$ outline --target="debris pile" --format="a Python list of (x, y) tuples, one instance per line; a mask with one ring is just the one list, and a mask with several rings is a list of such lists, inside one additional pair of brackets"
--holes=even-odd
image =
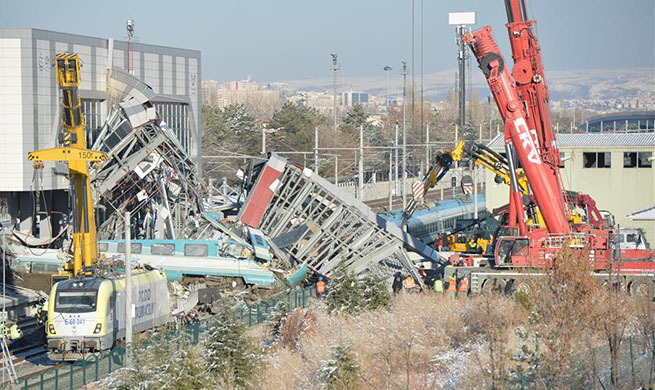
[(421, 281), (405, 247), (409, 248), (428, 258), (438, 261), (438, 254), (429, 247), (404, 232), (396, 224), (388, 223), (373, 212), (369, 207), (338, 188), (309, 169), (294, 166), (278, 155), (272, 154), (268, 161), (255, 167), (257, 174), (247, 175), (254, 178), (244, 186), (250, 190), (238, 217), (243, 224), (260, 229), (269, 239), (269, 244), (277, 255), (288, 256), (291, 265), (305, 264), (316, 273), (328, 276), (338, 267), (344, 267), (356, 274), (368, 272), (388, 277), (399, 271), (409, 272), (416, 281)]
[(92, 173), (99, 198), (100, 218), (99, 234), (102, 239), (119, 239), (124, 229), (123, 215), (128, 209), (132, 214), (135, 237), (148, 239), (187, 238), (189, 225), (194, 223), (194, 218), (200, 218), (202, 207), (202, 195), (206, 189), (199, 177), (196, 165), (169, 126), (159, 118), (152, 102), (155, 95), (149, 86), (121, 70), (114, 70), (109, 74), (108, 87), (108, 101), (119, 101), (113, 104), (107, 120), (93, 143), (92, 149), (106, 152), (110, 159), (100, 170)]

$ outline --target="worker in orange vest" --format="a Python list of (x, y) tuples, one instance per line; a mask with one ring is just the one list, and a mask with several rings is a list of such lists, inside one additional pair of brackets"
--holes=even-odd
[(325, 295), (326, 291), (326, 285), (324, 280), (322, 276), (319, 276), (316, 285), (316, 293), (317, 297), (321, 297)]
[(456, 279), (454, 275), (450, 275), (449, 277), (448, 275), (448, 291), (451, 299), (455, 299), (457, 290), (456, 287)]
[(461, 278), (458, 288), (458, 293), (460, 293), (466, 296), (468, 292), (468, 278), (466, 277), (462, 277), (464, 278)]
[(408, 274), (403, 283), (403, 288), (404, 286), (405, 290), (409, 292), (417, 286), (413, 279), (411, 275)]

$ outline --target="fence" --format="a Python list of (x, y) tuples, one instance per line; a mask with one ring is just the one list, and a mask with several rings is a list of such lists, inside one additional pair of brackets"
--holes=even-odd
[[(121, 346), (117, 346), (109, 350), (91, 355), (87, 358), (70, 364), (57, 365), (50, 369), (22, 380), (14, 387), (18, 389), (31, 390), (37, 389), (42, 390), (71, 390), (80, 388), (88, 384), (102, 379), (119, 369), (125, 367), (125, 349)], [(252, 326), (263, 323), (275, 318), (281, 314), (299, 307), (306, 308), (315, 296), (315, 291), (311, 286), (301, 289), (295, 289), (280, 298), (272, 298), (254, 305), (238, 308), (235, 313), (245, 325)], [(196, 323), (191, 323), (185, 326), (184, 331), (192, 336), (192, 344), (196, 345), (199, 341), (201, 333), (207, 329), (207, 320)], [(174, 329), (168, 332), (168, 337), (175, 337), (180, 330)]]
[(307, 287), (302, 289), (295, 289), (282, 298), (274, 298), (261, 302), (256, 305), (244, 307), (240, 309), (238, 315), (242, 322), (248, 326), (253, 326), (268, 321), (296, 308), (306, 308), (311, 300), (315, 298), (315, 291), (313, 287)]

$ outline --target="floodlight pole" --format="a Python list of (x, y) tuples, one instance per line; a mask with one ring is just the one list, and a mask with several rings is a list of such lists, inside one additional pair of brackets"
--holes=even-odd
[(406, 181), (407, 177), (406, 166), (406, 105), (406, 99), (407, 95), (406, 91), (407, 73), (407, 65), (406, 61), (402, 61), (403, 77), (403, 132), (402, 136), (403, 140), (402, 153), (402, 190), (401, 188), (403, 211), (406, 207)]

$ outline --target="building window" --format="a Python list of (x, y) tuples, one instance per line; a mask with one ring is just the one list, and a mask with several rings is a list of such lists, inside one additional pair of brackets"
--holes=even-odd
[(652, 168), (652, 161), (649, 160), (652, 158), (652, 152), (625, 152), (624, 155), (624, 165), (623, 163), (624, 168), (637, 168), (635, 167), (644, 168)]
[(584, 152), (583, 155), (583, 168), (611, 168), (611, 152)]

